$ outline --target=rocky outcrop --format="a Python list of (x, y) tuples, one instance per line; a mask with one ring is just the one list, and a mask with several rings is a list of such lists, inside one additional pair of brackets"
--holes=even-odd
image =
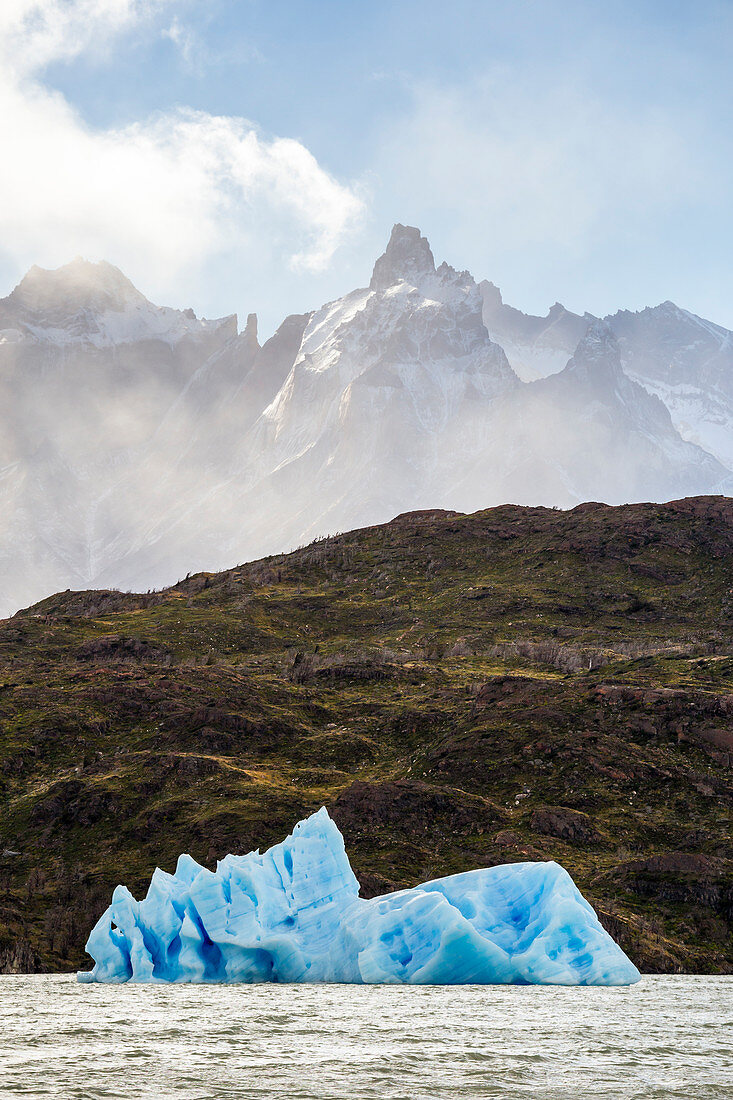
[(551, 836), (577, 845), (597, 845), (603, 841), (603, 835), (593, 822), (590, 816), (579, 811), (557, 806), (541, 807), (533, 811), (530, 820), (530, 826), (533, 831), (547, 836)]
[(384, 290), (402, 281), (417, 283), (422, 277), (435, 273), (435, 264), (433, 254), (426, 238), (422, 236), (417, 228), (396, 224), (393, 228), (385, 253), (376, 261), (370, 283), (370, 290)]
[(422, 832), (431, 832), (439, 836), (447, 832), (480, 833), (494, 828), (507, 817), (496, 805), (481, 797), (458, 790), (413, 780), (404, 779), (379, 783), (357, 781), (340, 794), (330, 808), (331, 815), (341, 829), (348, 833), (398, 825)]
[(660, 853), (648, 858), (632, 860), (620, 866), (618, 872), (633, 891), (643, 896), (653, 896), (668, 902), (692, 905), (712, 910), (729, 922), (733, 919), (733, 874), (728, 860), (699, 853), (674, 851)]
[(40, 969), (40, 961), (38, 955), (26, 937), (20, 936), (12, 939), (10, 943), (4, 944), (0, 941), (0, 974), (28, 974), (37, 973)]

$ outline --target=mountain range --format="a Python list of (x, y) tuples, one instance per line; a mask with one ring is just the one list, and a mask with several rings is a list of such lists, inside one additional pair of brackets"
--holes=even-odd
[(0, 614), (8, 614), (54, 590), (73, 588), (149, 589), (171, 583), (192, 570), (212, 570), (424, 507), (466, 512), (505, 502), (566, 508), (591, 499), (612, 504), (728, 492), (733, 482), (733, 334), (668, 302), (636, 313), (621, 311), (604, 319), (569, 312), (556, 303), (545, 317), (529, 316), (505, 304), (497, 287), (435, 260), (419, 229), (396, 225), (368, 284), (309, 314), (289, 316), (270, 339), (260, 345), (254, 314), (240, 332), (235, 315), (212, 321), (150, 303), (113, 265), (79, 259), (52, 272), (34, 266), (0, 306)]

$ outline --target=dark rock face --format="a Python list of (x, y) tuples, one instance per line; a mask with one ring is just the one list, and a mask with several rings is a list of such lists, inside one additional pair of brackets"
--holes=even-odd
[(91, 640), (82, 644), (78, 650), (78, 657), (83, 660), (130, 660), (135, 661), (148, 660), (170, 662), (171, 656), (170, 652), (140, 638), (115, 635), (106, 635)]
[(703, 728), (695, 730), (692, 734), (679, 733), (681, 741), (686, 736), (694, 742), (698, 743), (705, 753), (719, 764), (729, 768), (733, 767), (733, 730), (727, 729)]
[(0, 974), (27, 974), (39, 972), (39, 957), (26, 938), (20, 937), (13, 942), (4, 946), (0, 945)]
[(530, 826), (533, 831), (544, 835), (556, 837), (574, 844), (585, 845), (599, 844), (602, 840), (602, 835), (588, 815), (579, 811), (557, 806), (539, 808), (533, 812), (530, 819)]
[(726, 860), (691, 852), (664, 852), (649, 858), (630, 861), (618, 868), (632, 890), (640, 895), (678, 904), (693, 905), (700, 908), (713, 910), (728, 922), (733, 918), (733, 886)]
[(58, 783), (51, 787), (50, 791), (36, 803), (31, 814), (31, 823), (53, 827), (60, 826), (91, 826), (103, 820), (112, 821), (121, 808), (120, 796), (110, 789), (90, 787), (81, 780), (67, 780)]
[(376, 783), (357, 781), (340, 794), (331, 808), (332, 816), (341, 829), (350, 832), (397, 825), (423, 831), (430, 830), (472, 832), (490, 829), (506, 819), (506, 815), (497, 807), (486, 800), (460, 791), (412, 780), (399, 780), (392, 782)]

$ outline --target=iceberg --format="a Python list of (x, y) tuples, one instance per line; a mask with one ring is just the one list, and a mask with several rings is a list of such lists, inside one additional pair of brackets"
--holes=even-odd
[(173, 875), (156, 868), (145, 898), (138, 902), (124, 885), (115, 887), (111, 903), (91, 932), (85, 949), (95, 962), (93, 970), (76, 975), (81, 982), (257, 983), (262, 982), (329, 983), (630, 985), (640, 979), (639, 971), (604, 929), (568, 873), (556, 862), (527, 862), (467, 871), (371, 899), (362, 899), (337, 826), (324, 808), (297, 824), (290, 837), (266, 851), (224, 857), (213, 872), (182, 854)]

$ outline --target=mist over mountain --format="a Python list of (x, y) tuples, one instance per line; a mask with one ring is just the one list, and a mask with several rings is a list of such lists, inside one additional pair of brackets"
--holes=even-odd
[(733, 459), (733, 345), (730, 332), (668, 303), (633, 314), (623, 311), (603, 320), (571, 313), (556, 303), (545, 318), (527, 316), (504, 303), (498, 288), (442, 263), (436, 266), (429, 244), (416, 228), (396, 225), (369, 284), (309, 314), (288, 317), (270, 339), (260, 346), (253, 314), (239, 333), (235, 316), (212, 321), (150, 303), (114, 266), (77, 260), (53, 272), (34, 267), (0, 306), (0, 505), (4, 519), (0, 536), (0, 613), (8, 613), (57, 589), (100, 587), (147, 589), (173, 582), (190, 571), (218, 568), (304, 543), (326, 533), (384, 521), (403, 511), (440, 507), (469, 511), (505, 502), (569, 507), (591, 498), (612, 504), (727, 491)]
[[(604, 319), (618, 341), (624, 373), (663, 400), (681, 437), (704, 448), (728, 468), (733, 468), (733, 333), (667, 301), (637, 312), (622, 310)], [(504, 349), (513, 368), (524, 381), (532, 381), (561, 371), (590, 324), (599, 319), (587, 313), (581, 317), (555, 302), (545, 317), (527, 315), (503, 302), (499, 288), (485, 280), (480, 285), (483, 301), (483, 320), (490, 334)]]

